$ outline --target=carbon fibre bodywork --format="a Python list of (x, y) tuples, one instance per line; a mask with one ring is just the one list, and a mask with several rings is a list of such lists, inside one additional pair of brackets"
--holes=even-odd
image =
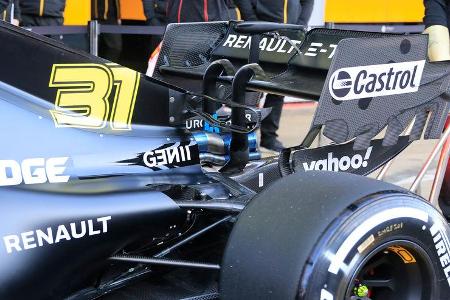
[[(72, 50), (53, 41), (3, 23), (0, 28), (2, 66), (0, 74), (0, 299), (28, 299), (95, 298), (116, 288), (117, 281), (105, 285), (102, 276), (116, 266), (111, 259), (159, 262), (173, 266), (177, 263), (157, 260), (196, 237), (193, 228), (201, 232), (220, 224), (234, 221), (234, 215), (243, 209), (253, 196), (284, 176), (292, 173), (316, 170), (338, 171), (366, 175), (388, 162), (422, 134), (426, 113), (433, 112), (426, 138), (437, 138), (449, 105), (444, 101), (449, 85), (446, 63), (431, 66), (425, 60), (426, 40), (419, 36), (387, 37), (383, 35), (320, 29), (309, 32), (287, 30), (268, 36), (262, 35), (258, 53), (260, 67), (245, 62), (251, 54), (249, 37), (236, 32), (236, 23), (219, 22), (204, 24), (176, 24), (168, 27), (157, 67), (156, 78), (149, 78), (134, 71), (90, 55)], [(287, 149), (278, 157), (260, 160), (254, 131), (262, 114), (253, 108), (260, 100), (253, 95), (246, 103), (235, 103), (236, 95), (266, 91), (287, 95), (306, 96), (320, 100), (311, 130), (302, 145)], [(424, 86), (434, 81), (438, 87), (430, 85), (436, 92), (421, 102), (406, 92), (404, 98), (377, 96), (370, 107), (361, 108), (360, 101), (336, 101), (329, 93), (333, 92), (332, 74), (344, 68), (411, 61), (421, 61), (425, 67)], [(214, 98), (205, 92), (203, 76), (213, 61), (229, 59), (234, 68), (250, 72), (246, 82), (234, 82), (238, 75), (218, 76)], [(376, 41), (384, 42), (381, 57), (349, 63), (348, 44), (368, 45)], [(224, 172), (219, 167), (233, 160), (233, 138), (243, 136), (247, 145), (241, 150), (243, 170)], [(208, 100), (231, 106), (232, 116), (225, 114), (223, 123), (216, 115), (204, 114), (200, 106)], [(200, 244), (201, 252), (219, 252), (228, 235), (223, 234)], [(340, 144), (308, 149), (323, 125), (329, 137)], [(241, 119), (238, 125), (246, 124), (248, 131), (236, 129), (234, 111), (255, 113), (247, 122)], [(390, 62), (395, 57), (405, 39), (412, 44), (414, 51), (398, 60)], [(421, 116), (411, 136), (400, 133), (416, 114)], [(388, 125), (389, 142), (373, 138)], [(204, 123), (197, 128), (189, 128), (189, 122), (200, 116)], [(217, 270), (218, 265), (197, 263), (189, 265)], [(418, 85), (413, 73), (409, 70), (408, 85)], [(194, 216), (202, 216), (215, 223), (207, 226)], [(129, 253), (148, 254), (151, 259), (131, 257)], [(399, 105), (385, 105), (397, 101), (408, 102), (403, 111)], [(336, 90), (347, 89), (348, 85), (339, 81)], [(362, 134), (365, 141), (355, 146)], [(336, 51), (339, 61), (332, 60)], [(134, 273), (134, 266), (125, 272)], [(180, 265), (189, 266), (188, 262), (182, 261)], [(375, 118), (379, 122), (370, 128)]]

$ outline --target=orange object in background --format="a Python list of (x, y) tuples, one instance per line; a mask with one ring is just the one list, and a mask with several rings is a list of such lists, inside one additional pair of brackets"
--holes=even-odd
[(146, 19), (144, 12), (142, 1), (143, 0), (120, 0), (121, 10), (121, 15), (122, 19), (129, 20), (141, 20), (145, 21)]
[(421, 23), (424, 15), (424, 11), (423, 0), (326, 0), (325, 17), (325, 22), (336, 23), (407, 23), (411, 22), (416, 23)]
[(91, 0), (66, 0), (66, 6), (64, 14), (64, 25), (87, 25), (91, 17)]
[[(64, 25), (87, 25), (89, 20), (91, 19), (91, 0), (66, 0), (66, 7), (64, 15)], [(122, 19), (127, 20), (146, 20), (143, 7), (142, 0), (120, 0), (121, 10), (121, 15)]]

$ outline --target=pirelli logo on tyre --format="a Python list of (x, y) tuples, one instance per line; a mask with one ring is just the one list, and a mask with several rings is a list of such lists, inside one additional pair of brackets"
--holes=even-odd
[(344, 101), (358, 99), (418, 92), (425, 63), (425, 60), (416, 61), (384, 64), (342, 68), (335, 71), (331, 76), (329, 82), (329, 90), (332, 97), (337, 100)]

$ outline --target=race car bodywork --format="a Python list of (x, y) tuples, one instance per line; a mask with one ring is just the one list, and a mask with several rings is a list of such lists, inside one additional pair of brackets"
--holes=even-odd
[[(448, 111), (449, 63), (432, 64), (426, 61), (426, 37), (418, 35), (398, 36), (319, 29), (305, 33), (301, 28), (277, 24), (220, 22), (204, 24), (175, 24), (168, 26), (154, 78), (147, 77), (127, 68), (65, 47), (54, 41), (2, 23), (0, 27), (2, 66), (0, 70), (0, 239), (0, 299), (89, 299), (101, 297), (140, 298), (121, 289), (142, 278), (146, 279), (144, 298), (222, 297), (232, 299), (251, 297), (318, 299), (309, 290), (321, 291), (321, 299), (345, 299), (327, 288), (312, 288), (306, 279), (309, 271), (301, 262), (295, 270), (279, 269), (279, 278), (290, 277), (284, 290), (273, 288), (274, 295), (266, 294), (271, 282), (257, 289), (263, 294), (251, 294), (247, 285), (237, 288), (248, 266), (236, 261), (236, 254), (251, 260), (239, 243), (252, 241), (259, 233), (245, 237), (245, 233), (277, 224), (277, 219), (296, 204), (301, 211), (304, 204), (300, 198), (289, 205), (283, 200), (273, 204), (278, 207), (271, 221), (248, 225), (248, 215), (263, 216), (276, 207), (259, 207), (257, 203), (271, 203), (269, 195), (279, 195), (288, 200), (308, 192), (324, 208), (330, 197), (320, 196), (321, 189), (312, 187), (311, 178), (330, 187), (336, 182), (361, 181), (362, 188), (347, 189), (352, 195), (338, 197), (328, 211), (319, 212), (325, 219), (303, 247), (306, 254), (314, 253), (317, 237), (324, 238), (330, 220), (362, 199), (385, 201), (374, 196), (389, 192), (415, 212), (414, 204), (428, 213), (418, 228), (440, 224), (436, 232), (446, 237), (448, 229), (443, 217), (416, 197), (396, 187), (339, 172), (367, 175), (388, 162), (416, 139), (440, 138)], [(257, 106), (259, 91), (320, 99), (309, 133), (298, 147), (285, 149), (277, 158), (261, 159), (256, 146), (255, 130), (264, 114)], [(221, 276), (176, 273), (179, 267), (221, 272)], [(335, 143), (317, 149), (310, 146), (321, 131)], [(423, 299), (445, 299), (444, 293), (449, 287), (441, 284)], [(436, 254), (408, 251), (419, 263), (422, 254), (437, 260)], [(368, 283), (373, 299), (392, 299), (376, 292)], [(294, 259), (278, 248), (272, 254), (275, 262), (278, 255)], [(231, 116), (217, 111), (222, 105), (231, 107)], [(434, 277), (442, 283), (446, 273), (438, 269)], [(338, 281), (353, 287), (355, 278)], [(367, 243), (360, 256), (378, 243)], [(250, 203), (243, 220), (237, 216)], [(209, 231), (220, 228), (220, 233), (208, 236)], [(435, 234), (423, 238), (432, 244)], [(203, 278), (193, 284), (187, 278)], [(399, 247), (414, 247), (403, 241)], [(284, 231), (276, 236), (290, 237)], [(299, 291), (299, 282), (307, 282)], [(383, 138), (377, 137), (387, 127)], [(256, 255), (259, 262), (266, 257)], [(185, 276), (182, 284), (178, 276)]]

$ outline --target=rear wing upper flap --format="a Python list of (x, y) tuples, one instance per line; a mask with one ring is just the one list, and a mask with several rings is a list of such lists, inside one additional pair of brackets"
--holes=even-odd
[[(377, 37), (383, 34), (318, 28), (310, 30), (307, 34), (300, 30), (283, 30), (278, 32), (279, 37), (269, 34), (262, 35), (260, 45), (260, 63), (269, 78), (273, 79), (275, 85), (268, 82), (266, 86), (254, 86), (253, 89), (272, 90), (277, 93), (302, 97), (307, 96), (312, 99), (318, 99), (321, 93), (325, 78), (339, 41), (345, 38), (354, 37)], [(193, 23), (171, 24), (167, 27), (158, 61), (156, 67), (155, 77), (189, 90), (200, 91), (201, 87), (201, 80), (205, 70), (215, 60), (224, 58), (229, 60), (238, 68), (248, 61), (251, 37), (244, 34), (239, 34), (234, 31), (235, 22), (213, 22), (211, 23)], [(292, 78), (299, 78), (290, 85), (280, 85), (280, 82), (288, 83), (283, 76), (288, 71), (295, 73)], [(298, 48), (301, 53), (296, 53)]]

